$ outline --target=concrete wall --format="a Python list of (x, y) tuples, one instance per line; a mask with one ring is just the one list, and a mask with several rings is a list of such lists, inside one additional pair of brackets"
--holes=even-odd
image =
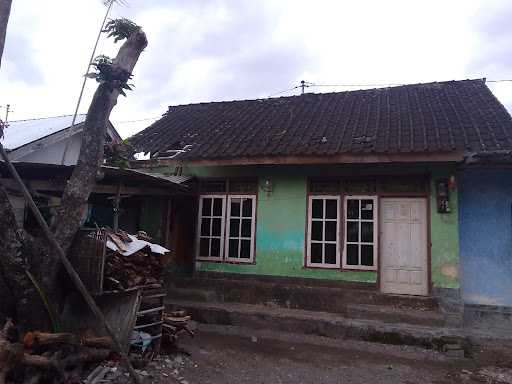
[(459, 173), (460, 205), (460, 252), (462, 279), (462, 297), (465, 302), (471, 304), (512, 306), (512, 170), (470, 169)]
[[(81, 133), (77, 133), (77, 134), (48, 146), (40, 149), (17, 159), (17, 161), (37, 163), (54, 164), (60, 164), (65, 151), (64, 165), (75, 165), (78, 159), (80, 151), (82, 135)], [(66, 145), (68, 145), (67, 152), (65, 149)]]
[[(304, 268), (307, 188), (307, 177), (312, 175), (317, 176), (336, 176), (394, 174), (432, 174), (432, 181), (439, 177), (447, 177), (454, 173), (454, 168), (447, 165), (430, 166), (426, 165), (404, 165), (398, 166), (372, 165), (358, 166), (354, 165), (318, 166), (266, 166), (185, 168), (184, 173), (204, 177), (218, 177), (259, 176), (260, 186), (266, 178), (272, 179), (273, 193), (267, 193), (260, 188), (257, 203), (256, 249), (255, 264), (245, 265), (201, 262), (196, 264), (199, 271), (212, 271), (297, 277), (304, 277), (369, 282), (375, 282), (377, 277), (376, 272), (342, 272), (338, 270)], [(435, 195), (431, 197), (432, 272), (432, 281), (436, 287), (458, 288), (458, 242), (457, 193), (452, 190), (451, 197), (452, 213), (444, 215), (437, 214)], [(162, 168), (158, 171), (170, 171)], [(435, 191), (433, 183), (430, 188)]]

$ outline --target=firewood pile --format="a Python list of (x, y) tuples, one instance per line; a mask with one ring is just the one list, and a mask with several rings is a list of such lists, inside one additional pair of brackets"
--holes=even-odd
[(108, 252), (106, 256), (104, 275), (104, 289), (108, 291), (122, 290), (145, 285), (162, 284), (163, 267), (160, 263), (160, 256), (148, 252), (140, 251), (128, 257), (122, 256), (115, 252)]
[(19, 335), (15, 326), (9, 319), (0, 333), (0, 384), (9, 383), (79, 383), (81, 377), (86, 376), (88, 371), (99, 362), (107, 360), (118, 360), (118, 356), (113, 352), (111, 339), (107, 337), (95, 337), (91, 335), (80, 336), (69, 333), (28, 332), (23, 335)]
[(107, 228), (102, 228), (106, 235), (107, 239), (107, 251), (105, 256), (103, 290), (110, 291), (124, 290), (137, 287), (159, 284), (163, 283), (163, 266), (161, 262), (161, 255), (168, 251), (168, 250), (156, 244), (151, 243), (151, 239), (145, 232), (140, 231), (134, 236), (127, 233), (121, 230), (115, 232)]

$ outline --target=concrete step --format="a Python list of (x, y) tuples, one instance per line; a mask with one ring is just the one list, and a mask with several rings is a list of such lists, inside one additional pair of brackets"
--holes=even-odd
[[(196, 292), (197, 301), (208, 301), (198, 298), (205, 295), (214, 295), (218, 301), (262, 305), (277, 306), (286, 308), (322, 311), (346, 314), (348, 304), (382, 305), (393, 306), (398, 308), (418, 310), (438, 310), (438, 303), (436, 298), (430, 297), (395, 295), (384, 295), (377, 291), (375, 285), (371, 285), (337, 282), (324, 286), (312, 285), (317, 282), (321, 284), (326, 282), (315, 280), (310, 285), (267, 281), (248, 278), (239, 279), (227, 278), (196, 277), (192, 278), (173, 278), (168, 287), (172, 296), (172, 289), (190, 289), (206, 291), (210, 293), (202, 293)], [(181, 291), (183, 300), (189, 299), (185, 295), (185, 291)], [(180, 298), (179, 291), (175, 291)]]
[[(419, 309), (405, 308), (389, 305), (356, 304), (352, 303), (340, 305), (336, 307), (329, 305), (321, 306), (325, 312), (339, 313), (348, 318), (361, 319), (370, 319), (379, 320), (388, 323), (403, 323), (434, 326), (441, 326), (445, 325), (445, 320), (442, 314), (438, 311), (434, 311), (423, 308)], [(197, 302), (203, 303), (222, 302), (225, 298), (213, 291), (204, 289), (180, 288), (170, 287), (168, 291), (168, 298), (171, 300)], [(255, 305), (263, 305), (267, 307), (283, 307), (273, 300), (272, 302), (259, 303)], [(318, 310), (318, 304), (307, 308), (293, 308), (295, 309)]]
[(388, 323), (380, 320), (356, 319), (348, 318), (339, 314), (325, 312), (290, 309), (279, 307), (234, 303), (208, 303), (204, 302), (171, 300), (170, 297), (166, 303), (168, 310), (184, 309), (199, 323), (247, 327), (253, 329), (266, 329), (274, 331), (291, 332), (301, 334), (322, 336), (332, 338), (378, 342), (386, 344), (412, 345), (440, 350), (447, 344), (470, 345), (464, 336), (463, 331), (459, 329), (407, 324), (403, 323)]
[(445, 317), (438, 311), (404, 308), (391, 306), (375, 305), (353, 304), (347, 304), (346, 318), (379, 320), (386, 323), (403, 323), (430, 326), (433, 327), (440, 327), (445, 325)]
[(210, 302), (219, 301), (220, 298), (218, 296), (215, 292), (210, 290), (197, 288), (178, 288), (173, 286), (169, 286), (167, 290), (167, 297), (176, 300), (194, 301), (201, 302)]

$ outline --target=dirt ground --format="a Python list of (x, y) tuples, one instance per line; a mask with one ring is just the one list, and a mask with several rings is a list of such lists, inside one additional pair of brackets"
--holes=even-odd
[(242, 383), (289, 384), (310, 383), (411, 384), (434, 383), (438, 384), (457, 383), (512, 383), (511, 356), (502, 351), (477, 349), (472, 358), (448, 357), (444, 354), (419, 348), (327, 339), (318, 337), (301, 336), (279, 337), (271, 337), (262, 332), (242, 335), (238, 334), (199, 331), (194, 339), (183, 337), (180, 341), (180, 345), (186, 353), (163, 355), (153, 362), (141, 372), (145, 383), (215, 384)]

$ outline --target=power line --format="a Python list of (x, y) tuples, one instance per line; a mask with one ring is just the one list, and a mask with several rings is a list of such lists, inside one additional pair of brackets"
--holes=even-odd
[[(408, 83), (380, 83), (340, 84), (320, 84), (305, 82), (305, 87), (375, 87), (398, 86), (405, 85)], [(118, 124), (132, 123), (153, 120), (158, 120), (163, 116), (154, 116), (150, 117), (132, 120), (122, 120), (120, 121), (114, 120), (113, 123)], [(268, 96), (269, 98), (277, 95), (292, 91), (296, 89), (300, 89), (303, 85), (299, 85), (294, 87), (277, 92), (272, 94)], [(498, 79), (496, 80), (485, 80), (489, 83), (508, 82), (512, 82), (512, 79)]]
[(112, 121), (117, 124), (130, 123), (145, 121), (152, 120), (156, 120), (161, 118), (163, 116), (153, 116), (155, 117), (151, 117), (134, 120), (116, 121)]
[[(408, 83), (361, 83), (339, 84), (318, 84), (309, 82), (305, 82), (305, 84), (300, 85), (281, 91), (272, 94), (268, 96), (269, 98), (281, 94), (292, 91), (296, 89), (307, 87), (380, 87), (401, 86), (410, 84)], [(496, 80), (486, 80), (486, 83), (512, 82), (512, 79), (498, 79)]]

